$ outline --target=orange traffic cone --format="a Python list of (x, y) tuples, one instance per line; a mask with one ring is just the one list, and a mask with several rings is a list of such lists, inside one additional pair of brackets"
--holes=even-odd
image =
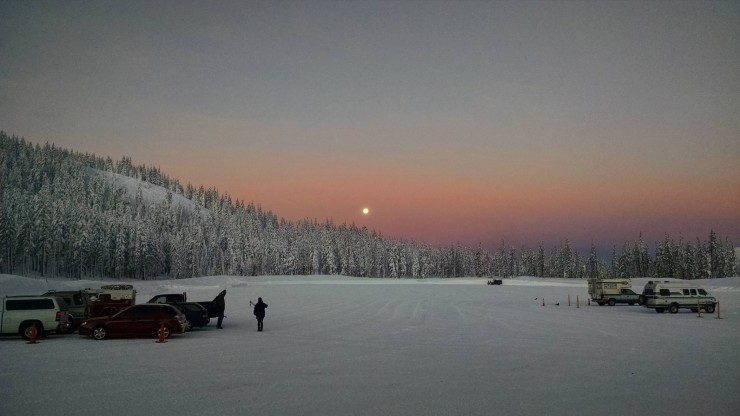
[(159, 333), (159, 337), (158, 341), (155, 342), (157, 343), (165, 343), (167, 342), (165, 338), (165, 327), (163, 321), (160, 326)]
[(38, 344), (37, 339), (38, 333), (35, 322), (31, 327), (29, 333), (29, 340), (28, 344)]

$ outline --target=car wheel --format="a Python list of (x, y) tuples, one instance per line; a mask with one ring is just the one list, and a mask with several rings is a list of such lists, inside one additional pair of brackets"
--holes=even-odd
[[(170, 335), (170, 331), (168, 327), (166, 326), (164, 326), (164, 339), (168, 339)], [(160, 331), (163, 329), (159, 328), (156, 332), (155, 335), (158, 339), (160, 336)]]
[(715, 312), (715, 305), (713, 304), (709, 304), (705, 305), (705, 311), (710, 314), (711, 314)]
[(678, 313), (679, 309), (679, 305), (674, 303), (669, 306), (669, 312), (673, 314)]
[(189, 321), (186, 322), (185, 331), (187, 332), (191, 331), (193, 328), (193, 326), (191, 322)]
[(629, 302), (628, 304), (629, 306), (633, 306), (634, 304), (634, 302)]
[[(20, 332), (22, 338), (27, 341), (31, 339), (31, 334), (34, 323), (26, 323), (22, 328)], [(36, 337), (39, 338), (43, 337), (43, 327), (40, 323), (36, 323)]]
[(640, 305), (644, 305), (645, 303), (645, 297), (642, 295), (640, 295), (638, 299), (638, 304)]
[(98, 340), (102, 340), (106, 339), (108, 335), (106, 330), (105, 327), (100, 326), (93, 329), (91, 334), (94, 339)]
[(611, 298), (610, 300), (609, 298), (608, 305), (611, 306), (615, 306), (616, 302), (615, 299)]

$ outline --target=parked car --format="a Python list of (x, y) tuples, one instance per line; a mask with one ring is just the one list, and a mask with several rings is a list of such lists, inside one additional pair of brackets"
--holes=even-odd
[(187, 320), (186, 331), (190, 331), (194, 327), (200, 328), (206, 326), (210, 322), (209, 313), (203, 306), (195, 302), (179, 302), (169, 304), (180, 310), (185, 316)]
[(162, 325), (164, 325), (164, 338), (168, 338), (173, 333), (185, 333), (187, 322), (185, 315), (176, 308), (170, 305), (160, 304), (140, 304), (126, 308), (111, 316), (100, 317), (87, 319), (77, 330), (80, 335), (90, 336), (95, 339), (102, 340), (111, 337), (158, 337)]
[[(187, 293), (184, 292), (182, 293), (162, 294), (156, 295), (150, 299), (147, 303), (168, 304), (188, 302), (187, 297)], [(194, 303), (197, 303), (204, 307), (208, 312), (209, 318), (219, 317), (219, 309), (215, 302), (211, 301), (197, 301)]]
[(57, 332), (61, 316), (65, 313), (66, 307), (61, 299), (51, 296), (8, 296), (0, 299), (0, 334), (19, 334), (23, 339), (27, 340), (31, 339), (32, 329), (35, 325), (37, 337), (47, 336), (51, 332)]

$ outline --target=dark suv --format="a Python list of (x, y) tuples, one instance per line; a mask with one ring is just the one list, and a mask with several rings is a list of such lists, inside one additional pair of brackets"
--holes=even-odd
[(186, 331), (190, 331), (194, 327), (200, 328), (205, 326), (210, 322), (209, 313), (206, 308), (195, 302), (178, 302), (169, 304), (180, 310), (185, 316), (187, 320)]
[(164, 338), (168, 338), (171, 333), (181, 333), (185, 331), (187, 323), (185, 315), (171, 305), (149, 304), (141, 304), (128, 307), (111, 316), (86, 319), (78, 329), (79, 335), (88, 335), (99, 341), (111, 337), (159, 337), (159, 330), (164, 326)]

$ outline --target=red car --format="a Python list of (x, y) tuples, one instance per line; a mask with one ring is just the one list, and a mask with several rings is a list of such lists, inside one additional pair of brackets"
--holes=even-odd
[(168, 338), (172, 333), (182, 333), (186, 331), (187, 321), (185, 315), (173, 306), (162, 304), (141, 304), (128, 307), (111, 316), (91, 318), (82, 323), (78, 330), (79, 334), (89, 336), (97, 340), (101, 340), (112, 337), (158, 337), (162, 325), (164, 325), (164, 337)]

